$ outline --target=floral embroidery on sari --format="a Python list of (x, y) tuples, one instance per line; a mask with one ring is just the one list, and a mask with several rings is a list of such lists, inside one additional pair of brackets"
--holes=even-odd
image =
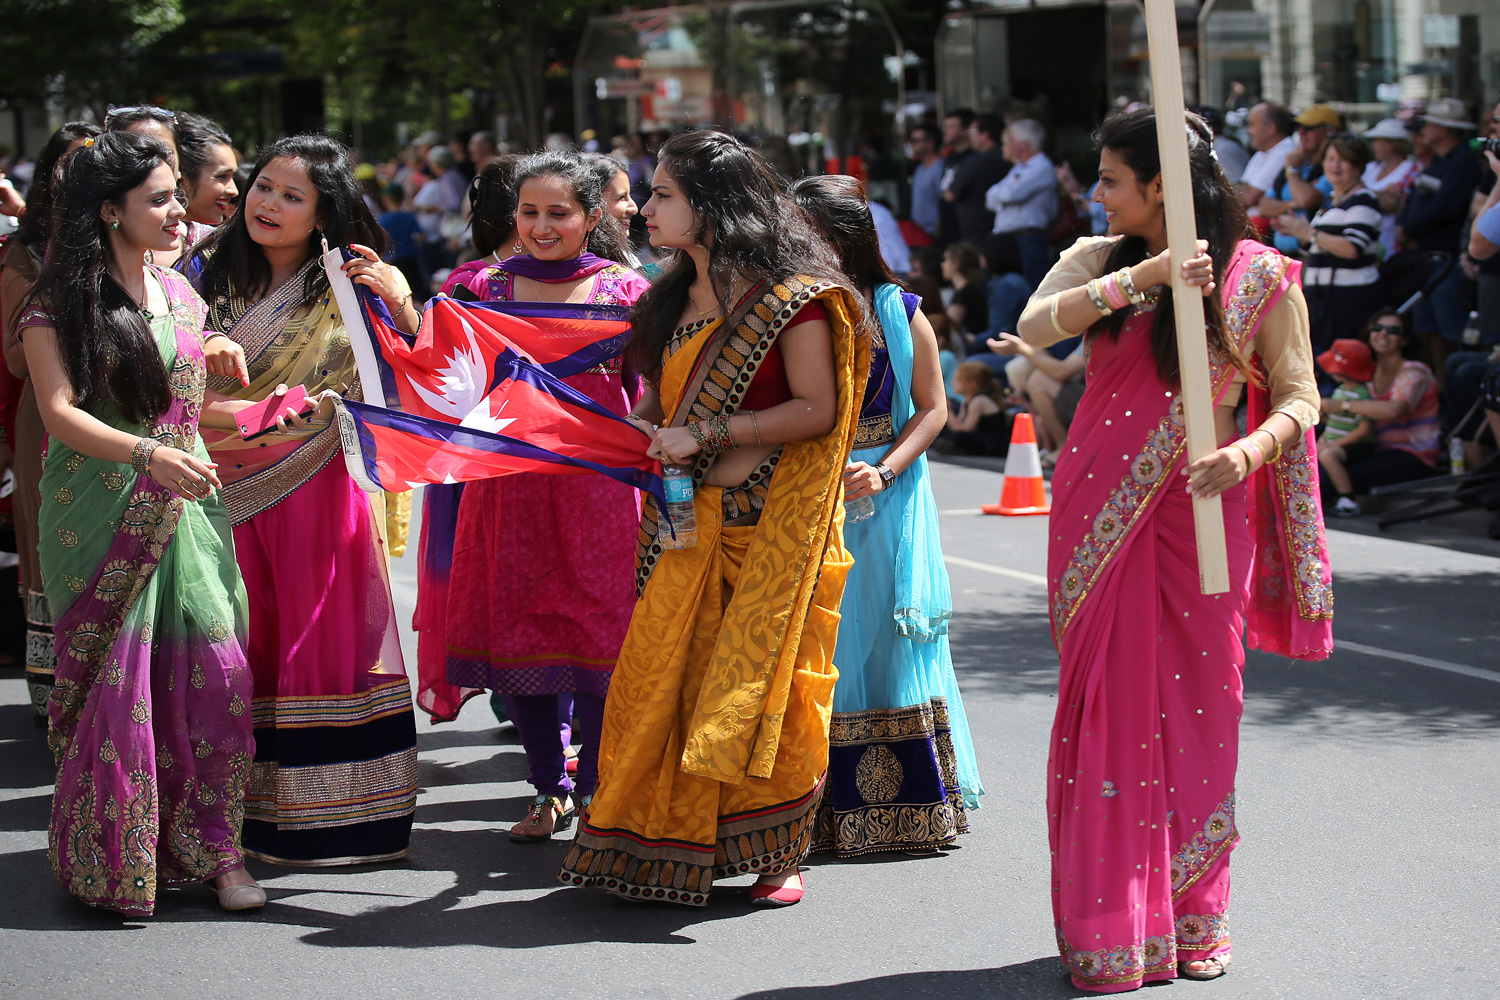
[(1210, 951), (1228, 944), (1230, 939), (1228, 915), (1224, 913), (1218, 914), (1187, 914), (1178, 917), (1175, 923), (1175, 931), (1177, 939), (1177, 949), (1184, 951)]
[(1147, 937), (1138, 944), (1114, 946), (1110, 948), (1091, 950), (1072, 948), (1059, 931), (1058, 938), (1059, 949), (1076, 981), (1095, 986), (1102, 986), (1136, 982), (1153, 975), (1164, 975), (1175, 971), (1176, 959), (1176, 946), (1173, 940), (1160, 936)]
[(1171, 880), (1173, 899), (1179, 898), (1211, 868), (1219, 856), (1238, 842), (1239, 837), (1234, 818), (1235, 796), (1232, 791), (1205, 821), (1202, 829), (1195, 832), (1192, 838), (1173, 855), (1171, 865)]

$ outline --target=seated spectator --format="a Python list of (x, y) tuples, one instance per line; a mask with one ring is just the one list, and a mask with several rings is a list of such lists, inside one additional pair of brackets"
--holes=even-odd
[(1082, 337), (1070, 338), (1071, 350), (1062, 358), (1026, 343), (1008, 331), (987, 344), (995, 355), (1009, 357), (1005, 372), (1013, 393), (1024, 403), (1037, 419), (1037, 431), (1043, 451), (1043, 464), (1049, 467), (1054, 464), (1067, 442), (1069, 428), (1083, 391), (1086, 360)]
[(953, 333), (953, 327), (944, 312), (923, 312), (933, 328), (939, 350), (940, 369), (949, 403), (950, 410), (955, 410), (962, 404), (962, 396), (954, 389), (954, 379), (960, 362), (964, 356), (964, 346)]
[(1380, 280), (1377, 252), (1381, 214), (1376, 195), (1362, 184), (1363, 170), (1370, 157), (1367, 145), (1359, 138), (1339, 137), (1327, 143), (1323, 164), (1324, 177), (1333, 188), (1326, 203), (1310, 221), (1288, 213), (1272, 221), (1277, 233), (1294, 238), (1307, 252), (1302, 277), (1308, 308), (1314, 350), (1326, 350), (1335, 340), (1355, 337), (1374, 311), (1384, 304), (1385, 293)]
[(989, 325), (987, 291), (980, 255), (974, 246), (967, 243), (955, 243), (948, 247), (942, 258), (942, 277), (953, 287), (953, 294), (947, 305), (947, 313), (956, 330), (969, 337), (983, 333)]
[(954, 389), (963, 400), (957, 411), (950, 411), (947, 427), (952, 442), (959, 451), (967, 455), (1004, 456), (1008, 450), (1009, 419), (1002, 404), (1000, 388), (988, 366), (978, 361), (965, 361), (958, 365), (954, 377)]
[(1014, 332), (1020, 315), (1035, 288), (1021, 273), (1021, 261), (1018, 243), (1007, 235), (995, 234), (986, 245), (981, 255), (981, 263), (986, 272), (986, 288), (988, 319), (986, 330), (975, 338), (968, 347), (971, 354), (987, 354), (987, 342), (1003, 332)]
[[(1331, 136), (1341, 125), (1340, 115), (1328, 104), (1315, 104), (1306, 109), (1294, 119), (1297, 126), (1297, 146), (1287, 156), (1282, 177), (1259, 205), (1260, 215), (1274, 219), (1288, 214), (1305, 219), (1321, 207), (1332, 192), (1331, 184), (1324, 175), (1324, 161)], [(1300, 256), (1300, 249), (1296, 237), (1277, 231), (1272, 241), (1276, 249), (1284, 254)]]
[(1260, 215), (1259, 204), (1262, 198), (1275, 187), (1283, 173), (1288, 154), (1298, 146), (1293, 133), (1295, 126), (1292, 112), (1283, 106), (1263, 102), (1251, 108), (1246, 119), (1245, 128), (1254, 152), (1247, 163), (1239, 181), (1242, 200), (1252, 217)]
[(1397, 251), (1395, 240), (1397, 214), (1412, 181), (1422, 168), (1412, 154), (1411, 133), (1399, 119), (1388, 117), (1366, 131), (1362, 137), (1371, 147), (1372, 159), (1366, 167), (1362, 178), (1365, 185), (1376, 194), (1382, 214), (1381, 243), (1385, 256), (1389, 257)]
[(1330, 399), (1336, 410), (1326, 418), (1317, 442), (1317, 459), (1339, 496), (1332, 513), (1336, 517), (1357, 517), (1360, 512), (1346, 468), (1349, 463), (1361, 460), (1374, 450), (1375, 421), (1371, 417), (1342, 412), (1342, 401), (1356, 402), (1373, 398), (1367, 382), (1374, 376), (1374, 358), (1369, 346), (1361, 340), (1340, 339), (1333, 342), (1331, 348), (1316, 358), (1321, 369), (1339, 381)]
[(418, 244), (422, 234), (420, 224), (416, 214), (404, 208), (404, 189), (400, 183), (392, 182), (386, 186), (382, 193), (383, 210), (377, 217), (377, 223), (391, 238), (391, 246), (388, 252), (388, 262), (401, 271), (411, 289), (424, 289), (428, 283), (419, 265)]
[[(1375, 359), (1375, 372), (1371, 384), (1371, 400), (1322, 399), (1322, 412), (1369, 417), (1376, 421), (1376, 447), (1366, 457), (1346, 464), (1350, 494), (1367, 493), (1371, 487), (1411, 481), (1436, 474), (1439, 451), (1438, 397), (1436, 381), (1430, 367), (1407, 356), (1413, 342), (1402, 318), (1393, 311), (1382, 311), (1370, 320), (1363, 337), (1370, 345)], [(1329, 473), (1321, 471), (1321, 492), (1325, 508), (1335, 503), (1339, 494)]]

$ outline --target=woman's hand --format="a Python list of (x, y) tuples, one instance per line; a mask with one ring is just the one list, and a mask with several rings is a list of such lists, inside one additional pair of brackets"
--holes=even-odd
[(1272, 221), (1273, 228), (1279, 233), (1296, 239), (1300, 242), (1311, 243), (1315, 231), (1309, 220), (1293, 213), (1287, 213), (1276, 217)]
[(846, 502), (873, 495), (882, 491), (885, 484), (883, 479), (875, 467), (864, 462), (853, 462), (848, 465), (843, 476), (844, 490), (844, 498)]
[(350, 244), (350, 250), (359, 256), (346, 262), (342, 268), (353, 283), (365, 285), (381, 298), (394, 318), (404, 307), (411, 293), (402, 289), (399, 270), (383, 261), (373, 249), (359, 244)]
[(646, 454), (666, 464), (677, 465), (686, 465), (700, 450), (700, 446), (685, 427), (674, 426), (658, 428), (653, 441)]
[(991, 338), (986, 341), (988, 347), (995, 354), (1005, 356), (1014, 356), (1018, 355), (1029, 359), (1036, 350), (1013, 333), (1001, 332), (998, 338)]
[(159, 446), (152, 451), (148, 468), (151, 478), (188, 499), (197, 501), (205, 498), (222, 485), (216, 474), (217, 463), (204, 462), (188, 453), (168, 446)]
[(242, 386), (249, 387), (248, 369), (243, 347), (225, 334), (219, 334), (206, 341), (203, 348), (207, 373), (216, 376), (237, 378)]
[[(1181, 270), (1186, 283), (1191, 287), (1200, 287), (1205, 298), (1213, 294), (1216, 284), (1213, 279), (1213, 260), (1208, 254), (1208, 242), (1200, 239), (1196, 241), (1197, 254), (1182, 264)], [(1170, 284), (1172, 261), (1170, 247), (1144, 262), (1147, 272), (1147, 281), (1141, 282), (1139, 273), (1132, 269), (1137, 289), (1144, 292), (1146, 288)]]
[[(289, 406), (285, 407), (276, 418), (277, 433), (294, 433), (311, 429), (314, 422), (326, 425), (331, 421), (334, 405), (331, 397), (316, 399), (310, 397), (308, 401), (317, 403), (311, 412), (301, 413)], [(286, 384), (279, 384), (273, 392), (278, 396), (285, 396), (288, 390)]]
[(1209, 498), (1217, 496), (1243, 481), (1249, 473), (1249, 460), (1243, 450), (1231, 444), (1208, 454), (1186, 467), (1183, 474), (1188, 476), (1187, 492), (1195, 498)]

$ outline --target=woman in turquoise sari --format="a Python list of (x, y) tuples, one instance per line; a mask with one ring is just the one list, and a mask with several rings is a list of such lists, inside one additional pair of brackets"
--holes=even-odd
[(88, 141), (66, 164), (53, 249), (18, 323), (39, 408), (50, 438), (41, 480), (40, 561), (47, 599), (55, 614), (56, 685), (49, 706), (49, 742), (59, 764), (49, 832), (49, 855), (57, 878), (82, 902), (127, 914), (152, 914), (159, 888), (205, 881), (228, 910), (263, 906), (266, 896), (245, 871), (239, 842), (244, 793), (251, 766), (250, 677), (243, 649), (246, 609), (227, 514), (218, 496), (218, 478), (199, 434), (200, 419), (232, 426), (231, 403), (205, 398), (204, 303), (179, 274), (141, 263), (145, 254), (177, 251), (182, 217), (168, 148), (155, 139), (113, 132)]
[[(845, 543), (855, 560), (845, 589), (834, 661), (840, 673), (834, 694), (827, 790), (818, 815), (814, 848), (851, 856), (882, 851), (934, 852), (968, 830), (967, 814), (983, 793), (946, 636), (952, 605), (924, 452), (946, 423), (947, 407), (935, 336), (913, 293), (904, 291), (880, 255), (877, 235), (861, 182), (843, 175), (806, 178), (792, 186), (793, 199), (840, 255), (845, 274), (874, 304), (872, 364), (844, 485), (847, 508)], [(873, 501), (873, 514), (859, 521), (853, 504)]]

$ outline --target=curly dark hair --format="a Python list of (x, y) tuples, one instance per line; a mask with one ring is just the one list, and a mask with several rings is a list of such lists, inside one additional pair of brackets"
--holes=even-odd
[[(799, 273), (849, 287), (836, 252), (815, 230), (781, 187), (779, 177), (762, 154), (730, 133), (715, 128), (680, 132), (662, 145), (658, 162), (673, 178), (698, 220), (697, 240), (709, 248), (709, 279), (726, 319), (735, 305), (727, 299), (736, 274), (755, 282), (778, 281)], [(654, 383), (660, 377), (664, 351), (687, 301), (689, 289), (698, 274), (692, 256), (676, 251), (667, 256), (664, 270), (636, 304), (632, 317), (633, 335), (626, 359), (635, 371)]]
[(56, 194), (56, 224), (45, 265), (22, 307), (35, 303), (50, 314), (60, 353), (77, 405), (86, 410), (112, 398), (127, 420), (149, 422), (164, 413), (172, 402), (168, 376), (155, 338), (138, 304), (108, 272), (111, 250), (107, 226), (100, 214), (105, 204), (120, 205), (129, 193), (142, 186), (159, 166), (172, 163), (172, 151), (159, 140), (128, 132), (104, 133), (66, 158)]
[[(1187, 128), (1197, 238), (1207, 240), (1217, 289), (1223, 290), (1227, 266), (1239, 242), (1249, 236), (1248, 218), (1235, 186), (1213, 156), (1212, 132), (1198, 115), (1183, 112)], [(1139, 184), (1150, 185), (1161, 171), (1154, 108), (1144, 108), (1105, 122), (1094, 135), (1096, 148), (1110, 150), (1130, 168)], [(1176, 332), (1170, 286), (1163, 286), (1151, 329), (1151, 348), (1158, 375), (1166, 385), (1176, 384), (1179, 377)], [(1250, 379), (1257, 380), (1238, 348), (1226, 334), (1222, 296), (1217, 293), (1203, 299), (1209, 347), (1219, 349)], [(1106, 264), (1106, 273), (1136, 264), (1149, 256), (1144, 237), (1127, 235), (1112, 248)], [(1118, 337), (1128, 313), (1121, 311), (1100, 320), (1095, 326), (1109, 337)]]

